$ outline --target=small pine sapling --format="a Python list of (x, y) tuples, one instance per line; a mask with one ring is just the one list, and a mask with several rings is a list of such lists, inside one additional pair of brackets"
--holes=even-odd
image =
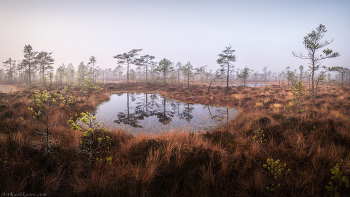
[(326, 79), (325, 76), (325, 71), (321, 71), (320, 73), (316, 78), (315, 83), (316, 81), (315, 90), (315, 98), (316, 98), (319, 86), (319, 83), (324, 80)]
[(350, 194), (349, 182), (350, 172), (350, 163), (348, 163), (346, 167), (343, 167), (347, 169), (346, 170), (342, 170), (342, 166), (344, 166), (342, 158), (340, 162), (341, 163), (337, 163), (334, 168), (330, 169), (330, 170), (332, 174), (332, 178), (331, 176), (332, 181), (330, 181), (326, 187), (326, 189), (330, 192), (334, 192), (336, 197), (344, 197)]
[(104, 134), (104, 132), (106, 129), (102, 124), (96, 121), (96, 117), (87, 111), (86, 113), (81, 113), (81, 117), (80, 117), (74, 122), (72, 117), (68, 122), (72, 125), (73, 130), (83, 131), (82, 135), (79, 140), (79, 152), (88, 156), (89, 168), (89, 174), (91, 179), (92, 173), (92, 167), (94, 160), (98, 161), (103, 162), (105, 156), (107, 164), (111, 164), (112, 160), (112, 157), (109, 157), (110, 153), (111, 139), (109, 136)]
[(301, 81), (298, 82), (294, 85), (296, 86), (291, 86), (291, 91), (293, 95), (293, 103), (294, 107), (298, 108), (297, 109), (297, 112), (301, 113), (303, 111), (301, 107), (301, 97), (305, 95), (305, 88), (302, 84)]
[(274, 160), (270, 158), (268, 158), (267, 161), (267, 163), (263, 165), (263, 167), (266, 171), (267, 169), (267, 174), (270, 178), (270, 183), (268, 187), (266, 188), (269, 192), (274, 193), (276, 193), (281, 187), (281, 182), (285, 177), (285, 176), (289, 174), (290, 170), (291, 169), (286, 169), (286, 164), (284, 164), (280, 163), (280, 160)]
[(263, 142), (266, 142), (264, 131), (259, 128), (257, 129), (259, 130), (254, 131), (255, 135), (253, 138), (257, 143), (263, 144)]
[[(30, 120), (28, 120), (29, 124), (33, 124), (37, 130), (37, 134), (41, 135), (45, 137), (46, 145), (45, 149), (47, 160), (47, 166), (49, 163), (49, 154), (51, 150), (50, 129), (53, 127), (61, 125), (62, 126), (66, 126), (62, 120), (62, 117), (56, 120), (52, 118), (59, 109), (61, 104), (65, 106), (67, 102), (65, 97), (56, 93), (56, 92), (52, 95), (47, 91), (44, 88), (43, 91), (38, 90), (34, 90), (34, 94), (32, 97), (33, 102), (32, 107), (27, 108), (31, 114)], [(19, 117), (23, 122), (26, 121), (23, 117)], [(76, 101), (68, 101), (71, 103)]]

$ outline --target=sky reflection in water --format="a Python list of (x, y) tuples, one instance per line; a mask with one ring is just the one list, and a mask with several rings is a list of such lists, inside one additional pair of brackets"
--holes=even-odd
[(237, 109), (231, 108), (212, 106), (207, 106), (199, 104), (191, 104), (179, 102), (171, 99), (165, 98), (159, 94), (149, 93), (124, 93), (120, 94), (112, 94), (109, 101), (107, 101), (99, 105), (93, 113), (99, 122), (105, 122), (106, 126), (113, 128), (123, 127), (134, 135), (142, 132), (151, 133), (156, 133), (167, 132), (173, 130), (181, 130), (194, 132), (204, 130), (217, 125), (225, 123), (235, 117), (238, 111)]
[[(269, 83), (246, 83), (245, 86), (248, 87), (263, 87), (267, 85), (269, 85)], [(244, 86), (244, 84), (242, 83), (237, 83), (233, 84), (229, 84), (229, 86)], [(221, 86), (228, 86), (225, 84), (223, 85)]]
[(3, 93), (8, 93), (16, 91), (16, 88), (9, 86), (4, 85), (0, 85), (0, 92)]

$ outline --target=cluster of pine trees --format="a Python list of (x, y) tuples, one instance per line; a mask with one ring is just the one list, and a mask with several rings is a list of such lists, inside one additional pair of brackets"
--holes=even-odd
[(288, 86), (294, 85), (299, 81), (307, 80), (312, 91), (322, 81), (327, 77), (331, 82), (331, 75), (329, 71), (338, 72), (337, 78), (342, 81), (350, 81), (350, 69), (343, 67), (329, 67), (321, 66), (325, 69), (317, 74), (316, 71), (321, 68), (320, 63), (323, 59), (338, 57), (340, 54), (329, 49), (323, 51), (324, 55), (315, 55), (317, 50), (330, 44), (333, 40), (329, 41), (325, 41), (321, 40), (327, 29), (322, 24), (304, 38), (304, 45), (308, 52), (308, 55), (293, 52), (293, 56), (303, 59), (308, 59), (310, 62), (309, 71), (304, 71), (304, 65), (299, 65), (299, 71), (297, 74), (297, 69), (292, 70), (288, 66), (283, 72), (273, 72), (264, 67), (261, 72), (255, 70), (247, 67), (241, 68), (236, 68), (233, 64), (236, 60), (235, 52), (230, 45), (218, 55), (217, 63), (221, 67), (215, 71), (211, 70), (207, 71), (207, 66), (194, 67), (189, 60), (184, 66), (180, 61), (176, 63), (164, 58), (159, 61), (155, 61), (155, 56), (149, 55), (138, 55), (143, 49), (132, 49), (131, 51), (113, 56), (117, 61), (118, 66), (114, 68), (107, 68), (103, 69), (98, 67), (96, 58), (92, 55), (87, 63), (81, 62), (76, 68), (70, 63), (67, 65), (63, 64), (57, 68), (55, 72), (53, 67), (54, 61), (52, 56), (52, 52), (39, 51), (34, 51), (31, 45), (25, 45), (23, 52), (24, 59), (16, 61), (10, 58), (4, 62), (5, 69), (0, 69), (0, 82), (15, 83), (25, 83), (30, 86), (35, 82), (39, 82), (45, 85), (50, 81), (50, 86), (53, 81), (57, 84), (61, 85), (64, 83), (71, 84), (75, 82), (82, 84), (86, 79), (95, 84), (99, 80), (104, 82), (107, 80), (117, 80), (126, 79), (128, 85), (130, 80), (134, 81), (155, 82), (163, 83), (166, 90), (166, 83), (186, 83), (189, 88), (192, 81), (211, 83), (215, 80), (225, 81), (228, 88), (234, 80), (239, 81), (244, 85), (248, 79), (255, 82), (265, 82), (272, 79), (279, 81), (280, 86), (285, 78)]

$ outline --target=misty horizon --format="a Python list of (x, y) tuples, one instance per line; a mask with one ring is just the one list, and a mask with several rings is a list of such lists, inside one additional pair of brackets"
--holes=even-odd
[[(303, 43), (303, 38), (320, 24), (324, 24), (328, 30), (323, 39), (328, 40), (335, 39), (328, 47), (340, 53), (340, 57), (324, 61), (322, 65), (348, 67), (350, 57), (346, 55), (350, 46), (349, 33), (350, 15), (347, 11), (350, 7), (350, 3), (345, 1), (328, 2), (324, 1), (313, 1), (305, 3), (301, 1), (284, 3), (274, 1), (264, 4), (258, 2), (248, 3), (225, 1), (214, 2), (204, 1), (200, 3), (195, 1), (186, 2), (138, 1), (131, 2), (115, 1), (105, 1), (101, 2), (85, 1), (64, 2), (35, 0), (37, 1), (0, 1), (0, 20), (3, 28), (1, 34), (0, 60), (3, 62), (10, 58), (17, 61), (23, 59), (23, 49), (25, 45), (31, 45), (34, 51), (39, 51), (53, 52), (54, 70), (63, 64), (67, 65), (71, 63), (75, 68), (82, 62), (88, 63), (90, 56), (96, 57), (98, 68), (114, 68), (118, 66), (117, 60), (113, 56), (127, 52), (133, 49), (143, 49), (139, 55), (149, 54), (156, 57), (156, 61), (166, 58), (175, 63), (181, 62), (184, 66), (189, 60), (195, 68), (207, 65), (207, 69), (214, 72), (220, 67), (216, 62), (219, 53), (230, 45), (235, 51), (236, 58), (235, 67), (242, 69), (246, 66), (260, 72), (264, 67), (277, 72), (284, 71), (288, 66), (292, 71), (302, 65), (307, 69), (308, 61), (293, 57), (292, 52), (306, 52)], [(5, 67), (1, 63), (0, 70)]]

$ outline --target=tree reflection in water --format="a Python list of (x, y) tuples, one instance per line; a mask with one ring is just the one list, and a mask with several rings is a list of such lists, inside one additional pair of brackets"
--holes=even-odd
[[(135, 113), (130, 113), (129, 96), (130, 93), (127, 93), (127, 104), (126, 109), (127, 107), (127, 113), (121, 112), (118, 113), (118, 119), (113, 121), (119, 124), (122, 123), (126, 124), (124, 125), (129, 125), (133, 127), (139, 128), (143, 128), (142, 126), (138, 124), (138, 120), (142, 120), (143, 118), (143, 116), (139, 116)], [(136, 99), (136, 98), (132, 96), (132, 101), (135, 101)]]
[(186, 106), (181, 114), (179, 114), (179, 118), (181, 119), (185, 119), (188, 123), (190, 123), (193, 117), (193, 115), (191, 114), (194, 109), (192, 106), (191, 108), (189, 103), (188, 103), (184, 105), (186, 105)]
[(166, 112), (166, 100), (167, 99), (163, 98), (163, 112), (157, 112), (156, 115), (158, 119), (158, 121), (164, 125), (166, 125), (170, 123), (171, 122), (171, 118), (174, 116), (175, 112), (171, 111)]
[[(233, 118), (237, 112), (237, 110), (224, 107), (210, 106), (195, 104), (184, 103), (163, 97), (157, 94), (151, 93), (122, 93), (124, 94), (112, 95), (110, 101), (101, 104), (97, 109), (95, 114), (98, 120), (101, 121), (113, 122), (118, 124), (137, 129), (132, 131), (148, 131), (152, 132), (167, 131), (173, 128), (182, 128), (186, 129), (191, 127), (190, 131), (201, 130), (204, 128), (212, 127), (220, 123), (228, 122), (229, 118)], [(114, 127), (112, 123), (108, 125)]]

